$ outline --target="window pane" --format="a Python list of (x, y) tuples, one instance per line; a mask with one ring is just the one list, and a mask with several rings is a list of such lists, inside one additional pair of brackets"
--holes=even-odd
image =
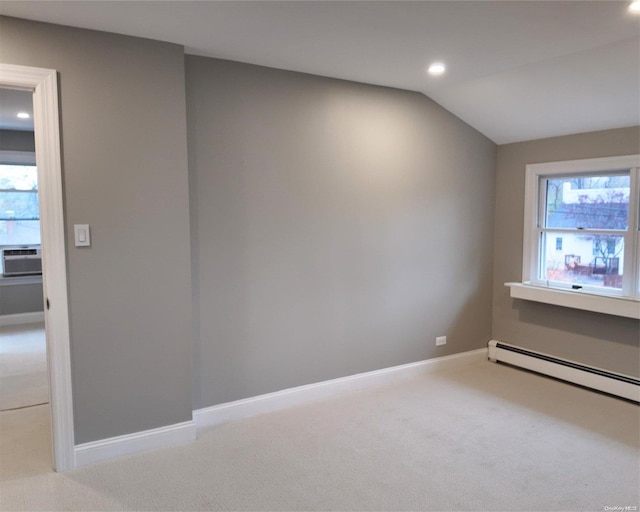
[(39, 207), (37, 190), (33, 192), (15, 191), (0, 191), (0, 220), (11, 220), (15, 219), (22, 220), (39, 220)]
[[(542, 260), (541, 276), (542, 280), (565, 282), (570, 284), (618, 288), (622, 288), (622, 278), (624, 263), (624, 238), (620, 236), (584, 234), (550, 232), (544, 232), (542, 236)], [(562, 239), (560, 245), (557, 239)]]
[(0, 190), (37, 190), (37, 166), (15, 165), (0, 165)]
[(40, 245), (40, 238), (39, 207), (37, 189), (37, 167), (21, 165), (0, 165), (0, 246)]
[(40, 221), (13, 220), (5, 221), (0, 219), (0, 246), (6, 245), (11, 246), (36, 245), (40, 244)]
[(628, 228), (630, 188), (630, 175), (612, 175), (572, 177), (567, 177), (547, 180), (545, 227), (554, 228), (616, 229), (624, 230)]

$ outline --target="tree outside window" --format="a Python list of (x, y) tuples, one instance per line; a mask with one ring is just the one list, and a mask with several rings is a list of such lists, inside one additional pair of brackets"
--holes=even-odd
[(40, 245), (40, 221), (38, 195), (37, 168), (33, 166), (21, 165), (0, 165), (0, 246)]

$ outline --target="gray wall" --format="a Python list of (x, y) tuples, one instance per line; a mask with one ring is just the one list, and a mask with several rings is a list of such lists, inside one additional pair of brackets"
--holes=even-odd
[(31, 131), (8, 130), (0, 129), (0, 150), (35, 152), (35, 148), (34, 133)]
[[(183, 47), (146, 40), (2, 17), (0, 29), (0, 61), (7, 63), (56, 69), (59, 73), (65, 206), (67, 239), (74, 410), (76, 444), (181, 422), (191, 419), (191, 304), (188, 189)], [(78, 249), (72, 244), (73, 223), (91, 224), (93, 247)]]
[(14, 283), (8, 284), (0, 282), (0, 315), (9, 315), (33, 312), (42, 312), (44, 309), (42, 283), (16, 284)]
[(632, 154), (640, 153), (640, 128), (636, 127), (573, 135), (498, 146), (495, 220), (493, 314), (493, 337), (499, 340), (610, 370), (638, 376), (640, 356), (639, 345), (640, 325), (637, 320), (611, 316), (538, 303), (511, 299), (504, 282), (522, 280), (522, 256), (525, 168), (525, 164)]
[[(186, 56), (186, 75), (195, 307), (195, 407), (202, 407), (295, 386), (395, 365), (484, 347), (490, 337), (495, 156), (496, 148), (492, 142), (420, 94), (199, 57)], [(448, 335), (448, 345), (435, 349), (434, 340), (437, 335)]]

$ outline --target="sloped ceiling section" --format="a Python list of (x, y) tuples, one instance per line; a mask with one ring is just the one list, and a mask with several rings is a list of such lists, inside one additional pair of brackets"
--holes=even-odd
[[(640, 16), (627, 12), (628, 2), (618, 1), (379, 1), (311, 1), (307, 2), (253, 1), (86, 1), (23, 1), (2, 1), (0, 14), (184, 44), (187, 53), (208, 56), (422, 92), (499, 144), (567, 134), (640, 124)], [(449, 70), (441, 77), (430, 77), (424, 69), (435, 60), (444, 60)]]

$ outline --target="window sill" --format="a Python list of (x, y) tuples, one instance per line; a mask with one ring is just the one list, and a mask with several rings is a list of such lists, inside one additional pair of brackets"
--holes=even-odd
[(526, 283), (510, 282), (504, 284), (510, 288), (510, 296), (514, 298), (544, 303), (571, 308), (636, 319), (640, 319), (640, 300), (627, 297), (615, 297), (598, 295), (582, 291), (568, 291), (537, 286)]
[(36, 275), (7, 277), (0, 275), (0, 286), (24, 285), (35, 284), (42, 284), (42, 275)]

